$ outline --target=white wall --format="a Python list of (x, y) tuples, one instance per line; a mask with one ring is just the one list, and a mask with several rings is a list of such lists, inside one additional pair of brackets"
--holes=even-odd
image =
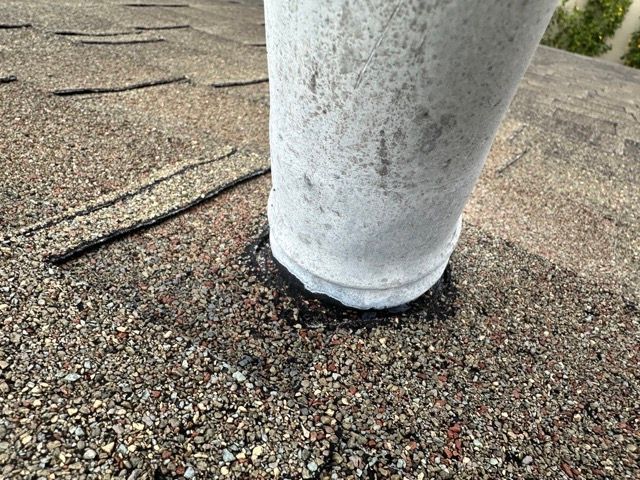
[[(599, 58), (606, 60), (621, 63), (620, 57), (627, 51), (629, 43), (632, 33), (640, 28), (640, 0), (633, 0), (633, 1), (621, 25), (612, 38), (606, 42), (613, 47)], [(579, 8), (583, 7), (588, 0), (569, 0), (566, 5), (566, 8), (571, 9), (575, 6)]]
[(601, 56), (602, 59), (608, 60), (614, 62), (621, 62), (620, 58), (627, 50), (632, 33), (640, 28), (640, 0), (634, 0), (627, 13), (623, 22), (613, 37), (608, 43), (612, 46), (612, 49)]

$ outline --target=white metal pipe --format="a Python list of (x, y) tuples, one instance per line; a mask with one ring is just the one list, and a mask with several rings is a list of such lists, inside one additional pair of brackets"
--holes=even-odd
[(499, 124), (556, 5), (556, 0), (367, 0), (265, 0), (265, 6), (271, 105), (270, 136), (273, 186), (268, 207), (271, 246), (274, 257), (312, 292), (325, 294), (349, 306), (360, 308), (385, 308), (409, 302), (428, 290), (441, 277), (460, 234), (462, 210), (479, 174)]

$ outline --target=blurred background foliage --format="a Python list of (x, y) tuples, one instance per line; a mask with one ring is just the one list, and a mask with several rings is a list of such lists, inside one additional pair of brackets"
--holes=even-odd
[[(599, 56), (611, 49), (607, 41), (613, 36), (622, 23), (632, 3), (632, 0), (587, 0), (582, 7), (575, 5), (571, 8), (567, 6), (568, 0), (563, 0), (561, 4), (556, 10), (542, 40), (542, 44), (589, 56)], [(627, 51), (621, 58), (624, 64), (640, 69), (640, 28), (631, 35)]]

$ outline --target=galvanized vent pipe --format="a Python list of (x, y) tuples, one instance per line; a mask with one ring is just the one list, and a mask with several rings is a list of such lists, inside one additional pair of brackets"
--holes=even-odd
[(441, 277), (460, 234), (462, 210), (478, 177), (498, 127), (556, 5), (557, 0), (322, 0), (265, 0), (265, 6), (271, 105), (270, 134), (273, 185), (268, 208), (271, 247), (274, 257), (310, 291), (325, 294), (349, 306), (363, 309), (392, 307), (413, 300), (430, 288)]

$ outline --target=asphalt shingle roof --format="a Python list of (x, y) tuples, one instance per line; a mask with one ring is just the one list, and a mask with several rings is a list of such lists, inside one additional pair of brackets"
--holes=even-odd
[[(114, 1), (47, 2), (7, 0), (0, 11), (0, 78), (0, 87), (0, 478), (537, 478), (633, 479), (640, 474), (639, 269), (640, 72), (540, 46), (504, 121), (465, 215), (465, 228), (449, 269), (439, 286), (407, 308), (383, 312), (360, 312), (328, 305), (301, 293), (283, 280), (269, 254), (265, 207), (270, 185), (268, 170), (268, 88), (261, 2), (146, 2), (186, 5), (133, 7)], [(121, 91), (58, 96), (57, 89), (112, 89)], [(117, 45), (86, 43), (82, 40), (135, 42)], [(213, 84), (259, 82), (216, 88)]]

